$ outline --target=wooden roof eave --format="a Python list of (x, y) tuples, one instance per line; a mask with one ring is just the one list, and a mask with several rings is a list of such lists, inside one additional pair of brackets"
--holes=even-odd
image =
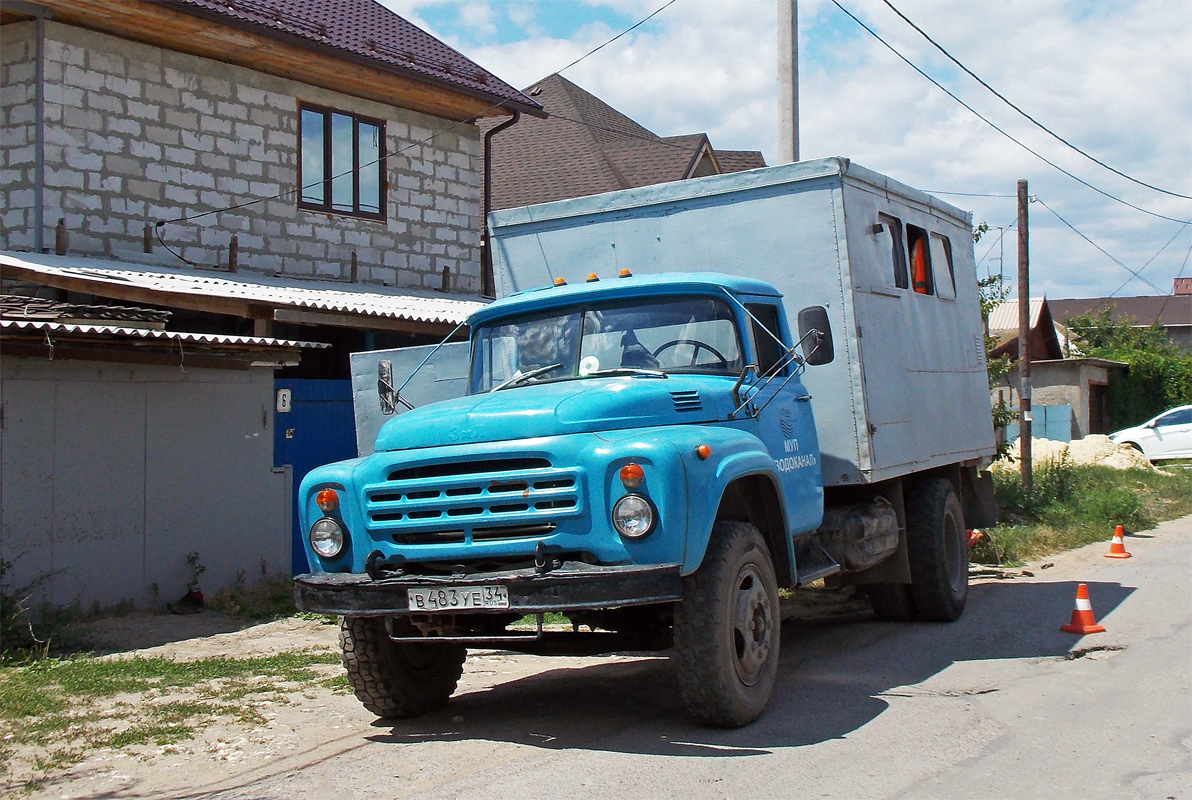
[[(162, 4), (143, 0), (42, 0), (37, 4), (49, 10), (52, 20), (167, 49), (184, 52), (382, 103), (393, 105), (456, 121), (509, 114), (513, 109), (542, 117), (542, 109), (479, 92), (474, 92), (416, 73), (278, 31), (258, 32), (226, 18), (213, 19), (194, 10), (181, 11)], [(5, 22), (14, 21), (20, 14), (5, 12)]]

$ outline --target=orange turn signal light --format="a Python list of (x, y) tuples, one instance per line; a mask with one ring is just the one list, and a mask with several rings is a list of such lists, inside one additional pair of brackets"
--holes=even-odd
[(711, 449), (707, 444), (700, 444), (695, 449), (697, 457), (701, 460), (706, 460), (710, 457)]
[(339, 506), (339, 499), (337, 493), (332, 489), (328, 488), (319, 491), (316, 496), (315, 500), (318, 507), (324, 514), (328, 514), (337, 510)]
[(644, 481), (644, 472), (640, 465), (633, 463), (629, 463), (622, 467), (619, 474), (620, 479), (626, 489), (633, 490), (639, 488)]

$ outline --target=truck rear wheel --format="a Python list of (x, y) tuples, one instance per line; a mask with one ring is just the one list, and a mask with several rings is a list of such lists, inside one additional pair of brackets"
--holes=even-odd
[(375, 618), (346, 617), (341, 620), (340, 640), (343, 663), (355, 694), (367, 710), (380, 717), (390, 719), (416, 717), (444, 706), (456, 688), (466, 656), (466, 649), (461, 645), (449, 642), (417, 643), (394, 642), (387, 633), (383, 619)]
[(962, 508), (950, 481), (940, 478), (922, 480), (908, 492), (906, 498), (907, 545), (912, 582), (911, 591), (919, 618), (932, 621), (953, 621), (961, 615), (966, 601), (968, 585), (968, 547)]
[(684, 579), (684, 599), (676, 605), (674, 624), (675, 651), (673, 656), (681, 695), (690, 714), (701, 722), (715, 727), (740, 727), (753, 721), (762, 713), (775, 685), (780, 643), (780, 621), (776, 578), (768, 549), (756, 526), (741, 522), (717, 522), (702, 565), (694, 574)]

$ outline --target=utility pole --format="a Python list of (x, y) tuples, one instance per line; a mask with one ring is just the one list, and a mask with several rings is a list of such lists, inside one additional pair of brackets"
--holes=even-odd
[(1031, 415), (1030, 342), (1029, 242), (1028, 229), (1028, 185), (1025, 179), (1017, 181), (1018, 270), (1018, 299), (1019, 321), (1018, 346), (1020, 385), (1019, 401), (1020, 425), (1020, 466), (1021, 484), (1025, 495), (1029, 497), (1033, 486), (1033, 474), (1031, 457), (1032, 419)]
[(778, 20), (778, 45), (777, 49), (778, 81), (778, 163), (793, 163), (800, 159), (798, 107), (798, 25), (797, 0), (777, 0)]

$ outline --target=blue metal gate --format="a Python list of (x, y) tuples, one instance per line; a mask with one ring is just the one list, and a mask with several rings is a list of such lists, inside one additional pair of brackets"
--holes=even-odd
[(308, 572), (298, 514), (298, 493), (302, 479), (311, 470), (324, 464), (357, 456), (351, 385), (351, 380), (275, 379), (275, 419), (274, 458), (275, 466), (291, 464), (293, 472), (292, 521), (292, 570), (295, 574)]

